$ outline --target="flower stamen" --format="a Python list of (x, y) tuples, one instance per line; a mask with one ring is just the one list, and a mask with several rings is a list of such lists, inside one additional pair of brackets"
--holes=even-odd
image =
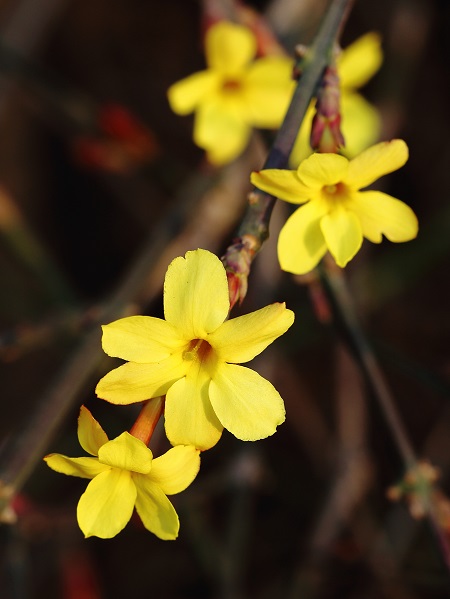
[(324, 185), (322, 189), (323, 193), (327, 199), (334, 201), (343, 199), (346, 193), (346, 186), (343, 182), (339, 182), (331, 185)]
[(228, 79), (230, 80), (225, 80), (222, 84), (222, 91), (228, 93), (235, 93), (241, 91), (242, 87), (242, 82), (238, 80), (234, 79)]
[(206, 341), (202, 339), (195, 339), (190, 342), (187, 350), (183, 354), (183, 359), (189, 361), (198, 361), (204, 363), (208, 358), (211, 354), (213, 350), (210, 344)]

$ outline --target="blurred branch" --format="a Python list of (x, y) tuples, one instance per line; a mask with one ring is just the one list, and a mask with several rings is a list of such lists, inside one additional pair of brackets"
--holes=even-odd
[[(226, 467), (197, 482), (195, 489), (190, 489), (185, 499), (189, 511), (185, 521), (189, 529), (191, 543), (205, 571), (217, 589), (216, 594), (221, 599), (243, 599), (243, 574), (249, 559), (249, 534), (253, 516), (253, 500), (261, 486), (265, 477), (264, 463), (258, 448), (246, 444), (227, 462)], [(221, 513), (220, 522), (226, 519), (226, 524), (223, 532), (217, 535), (207, 516), (209, 510), (205, 508), (206, 500), (211, 505), (213, 498), (226, 495), (227, 514)]]
[(6, 43), (10, 44), (23, 53), (27, 54), (38, 45), (46, 29), (64, 8), (68, 4), (68, 0), (21, 0), (11, 3), (12, 7), (1, 29), (1, 36)]
[(448, 570), (450, 570), (450, 544), (446, 534), (437, 518), (429, 499), (434, 484), (427, 481), (420, 475), (420, 465), (400, 415), (397, 410), (393, 396), (378, 363), (374, 353), (359, 323), (352, 297), (342, 270), (335, 266), (331, 259), (325, 259), (319, 267), (320, 274), (334, 311), (336, 323), (343, 328), (343, 336), (354, 355), (364, 375), (383, 414), (384, 418), (404, 464), (405, 471), (413, 473), (418, 477), (417, 489), (421, 488), (420, 500), (424, 510), (436, 535), (441, 554)]
[[(67, 5), (67, 0), (21, 0), (14, 4), (9, 16), (0, 31), (0, 37), (3, 43), (13, 48), (25, 56), (30, 54), (33, 49), (38, 45), (45, 30), (63, 9)], [(0, 115), (4, 105), (4, 103), (8, 96), (10, 86), (2, 89), (0, 95)]]
[(351, 294), (346, 282), (343, 272), (332, 264), (330, 260), (326, 260), (318, 268), (335, 313), (336, 322), (342, 326), (346, 335), (346, 339), (362, 370), (376, 396), (395, 441), (406, 468), (412, 467), (418, 461), (403, 423), (395, 407), (395, 402), (375, 357), (371, 347), (360, 326)]
[(37, 279), (44, 288), (50, 303), (66, 308), (75, 304), (75, 297), (70, 287), (51, 258), (30, 230), (22, 216), (15, 202), (4, 189), (0, 187), (0, 234), (9, 248), (21, 262)]
[(334, 542), (344, 527), (351, 525), (352, 517), (356, 509), (362, 502), (370, 487), (372, 477), (370, 465), (366, 451), (366, 411), (361, 378), (354, 362), (343, 346), (339, 345), (337, 349), (336, 372), (336, 399), (338, 430), (339, 437), (336, 450), (337, 454), (334, 479), (315, 527), (310, 544), (308, 557), (301, 562), (289, 596), (293, 599), (297, 597), (312, 597), (318, 594), (317, 589), (320, 579), (319, 574)]
[(98, 323), (101, 307), (94, 306), (85, 310), (69, 309), (35, 323), (21, 323), (14, 327), (0, 331), (0, 361), (9, 363), (19, 359), (28, 353), (36, 350), (46, 345), (50, 345), (59, 334), (72, 335), (78, 337)]

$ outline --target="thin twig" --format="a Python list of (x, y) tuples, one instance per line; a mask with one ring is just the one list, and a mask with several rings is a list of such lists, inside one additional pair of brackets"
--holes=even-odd
[(357, 359), (379, 402), (389, 427), (393, 435), (406, 468), (411, 468), (416, 464), (417, 458), (402, 421), (395, 407), (395, 401), (382, 373), (371, 347), (358, 321), (354, 304), (346, 280), (342, 271), (333, 266), (327, 267), (327, 261), (318, 268), (326, 290), (330, 298), (338, 323), (342, 325), (346, 334), (352, 350)]

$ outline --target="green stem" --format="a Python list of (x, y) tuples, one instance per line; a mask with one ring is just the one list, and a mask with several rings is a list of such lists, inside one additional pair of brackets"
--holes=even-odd
[[(324, 70), (330, 61), (334, 47), (354, 0), (332, 0), (314, 42), (300, 62), (301, 75), (295, 90), (284, 120), (276, 136), (263, 168), (286, 168), (299, 130), (312, 98), (321, 79)], [(254, 187), (249, 194), (247, 208), (239, 226), (232, 244), (228, 247), (222, 259), (229, 276), (231, 308), (238, 299), (241, 303), (246, 293), (246, 282), (252, 262), (269, 235), (269, 224), (276, 198)], [(240, 291), (236, 294), (236, 286)]]

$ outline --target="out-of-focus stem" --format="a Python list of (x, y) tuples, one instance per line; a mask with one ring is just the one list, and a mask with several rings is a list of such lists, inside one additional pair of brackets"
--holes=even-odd
[(322, 280), (330, 298), (337, 322), (343, 327), (344, 334), (370, 386), (375, 398), (379, 405), (404, 464), (405, 469), (416, 473), (419, 478), (417, 488), (422, 490), (420, 494), (424, 509), (433, 530), (436, 536), (443, 560), (450, 572), (450, 546), (448, 538), (429, 500), (432, 484), (424, 479), (420, 473), (419, 463), (405, 427), (396, 407), (394, 399), (373, 351), (360, 325), (350, 291), (342, 271), (338, 269), (330, 262), (328, 267), (326, 259), (319, 269)]
[(415, 466), (417, 459), (405, 428), (396, 408), (394, 399), (372, 349), (366, 338), (358, 320), (352, 297), (347, 285), (343, 272), (332, 265), (328, 268), (326, 263), (318, 268), (322, 279), (329, 296), (338, 322), (342, 325), (352, 350), (357, 359), (364, 374), (367, 379), (382, 410), (386, 421), (391, 431), (402, 459), (407, 469)]
[(45, 291), (49, 301), (54, 305), (65, 307), (75, 304), (74, 296), (68, 285), (47, 253), (26, 224), (14, 200), (4, 188), (0, 187), (0, 235), (18, 260), (37, 278)]

